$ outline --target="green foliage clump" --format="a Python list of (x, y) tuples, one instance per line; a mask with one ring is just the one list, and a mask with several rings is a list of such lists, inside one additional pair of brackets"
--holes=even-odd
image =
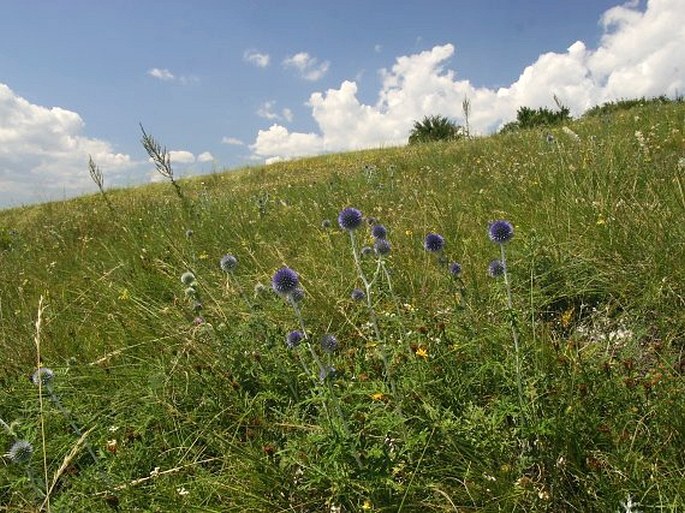
[(643, 107), (647, 105), (665, 105), (671, 103), (679, 103), (683, 101), (683, 96), (677, 96), (672, 99), (665, 95), (661, 95), (657, 97), (649, 98), (642, 97), (638, 99), (623, 99), (615, 101), (606, 102), (600, 105), (595, 106), (587, 110), (582, 117), (599, 117), (604, 116), (618, 112), (632, 109), (636, 107)]
[(542, 107), (535, 109), (529, 107), (523, 106), (518, 109), (516, 121), (505, 124), (499, 132), (504, 133), (522, 129), (529, 129), (539, 127), (546, 127), (558, 125), (571, 121), (570, 109), (559, 102), (555, 96), (555, 101), (559, 110), (554, 111), (546, 107)]
[(409, 145), (439, 141), (450, 141), (458, 139), (464, 136), (464, 131), (462, 127), (458, 125), (453, 121), (444, 116), (436, 115), (425, 116), (421, 121), (415, 121), (409, 137)]

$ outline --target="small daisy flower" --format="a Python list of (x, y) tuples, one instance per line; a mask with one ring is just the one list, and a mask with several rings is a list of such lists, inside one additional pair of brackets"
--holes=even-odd
[(424, 248), (428, 251), (434, 253), (439, 252), (443, 250), (445, 244), (445, 240), (441, 235), (434, 233), (430, 233), (425, 236), (424, 242)]

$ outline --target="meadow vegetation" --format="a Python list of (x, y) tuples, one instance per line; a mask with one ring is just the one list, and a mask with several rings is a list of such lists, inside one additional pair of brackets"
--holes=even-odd
[[(0, 453), (0, 511), (395, 512), (567, 511), (572, 512), (685, 511), (685, 105), (680, 102), (646, 102), (551, 127), (512, 131), (494, 136), (323, 156), (103, 194), (0, 212)], [(107, 176), (93, 164), (91, 174)]]

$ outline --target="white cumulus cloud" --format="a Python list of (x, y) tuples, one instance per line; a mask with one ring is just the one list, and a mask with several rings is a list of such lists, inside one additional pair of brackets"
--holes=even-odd
[(165, 81), (172, 81), (177, 77), (167, 69), (156, 68), (152, 68), (147, 71), (148, 75), (154, 78)]
[(257, 111), (257, 115), (268, 120), (285, 120), (289, 122), (293, 121), (293, 114), (291, 110), (287, 108), (282, 109), (280, 113), (276, 112), (275, 109), (276, 101), (265, 101), (260, 107)]
[(243, 146), (246, 144), (241, 140), (239, 139), (234, 137), (224, 136), (221, 141), (222, 143), (223, 144), (239, 146)]
[[(470, 126), (475, 133), (490, 133), (516, 117), (516, 111), (521, 106), (554, 108), (554, 95), (570, 108), (573, 115), (579, 115), (591, 106), (615, 99), (666, 94), (672, 96), (685, 90), (685, 67), (682, 63), (682, 50), (685, 46), (685, 11), (682, 0), (649, 0), (643, 11), (635, 1), (605, 11), (600, 21), (604, 31), (598, 49), (589, 49), (581, 40), (574, 43), (563, 53), (545, 52), (522, 71), (518, 79), (508, 86), (497, 89), (474, 86), (468, 79), (461, 79), (446, 65), (455, 54), (455, 47), (449, 43), (416, 54), (399, 57), (391, 68), (380, 70), (381, 86), (375, 104), (363, 104), (358, 98), (356, 81), (345, 81), (336, 89), (311, 93), (308, 104), (319, 132), (302, 133), (292, 132), (277, 124), (259, 132), (251, 147), (255, 157), (270, 160), (318, 153), (406, 143), (412, 122), (426, 115), (439, 114), (464, 122), (461, 104), (468, 97), (471, 103)], [(288, 58), (289, 65), (301, 71), (309, 69), (312, 57), (305, 53)]]
[(330, 61), (319, 62), (317, 58), (311, 56), (306, 52), (301, 52), (284, 59), (283, 64), (286, 68), (292, 68), (297, 70), (302, 78), (309, 81), (319, 81), (326, 73), (330, 66)]
[(243, 55), (243, 60), (261, 68), (266, 68), (270, 63), (270, 58), (269, 54), (259, 52), (255, 50), (246, 50)]
[(201, 163), (212, 162), (215, 160), (213, 155), (210, 152), (206, 151), (201, 153), (197, 156), (197, 162)]
[(83, 134), (85, 123), (77, 113), (58, 107), (45, 107), (31, 103), (15, 93), (5, 84), (0, 83), (0, 202), (5, 203), (53, 199), (66, 195), (70, 196), (96, 190), (88, 172), (88, 160), (90, 155), (105, 175), (105, 186), (114, 184), (121, 175), (136, 165), (128, 155), (116, 152), (107, 141), (88, 137)]
[(192, 152), (184, 150), (170, 150), (168, 153), (172, 166), (175, 164), (190, 164), (195, 162), (195, 156)]

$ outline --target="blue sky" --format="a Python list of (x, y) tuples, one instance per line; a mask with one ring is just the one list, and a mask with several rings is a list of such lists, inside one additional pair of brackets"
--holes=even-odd
[(0, 21), (0, 207), (57, 199), (94, 191), (87, 172), (88, 154), (98, 162), (109, 186), (137, 185), (159, 179), (140, 145), (139, 122), (171, 151), (176, 174), (183, 176), (313, 154), (403, 143), (414, 119), (438, 112), (462, 122), (461, 101), (467, 96), (472, 102), (474, 130), (485, 135), (513, 118), (519, 105), (552, 106), (555, 93), (577, 115), (590, 106), (614, 98), (682, 93), (685, 88), (685, 68), (680, 48), (685, 47), (685, 0), (616, 1), (604, 0), (418, 0), (328, 1), (324, 0), (182, 1), (3, 0)]

